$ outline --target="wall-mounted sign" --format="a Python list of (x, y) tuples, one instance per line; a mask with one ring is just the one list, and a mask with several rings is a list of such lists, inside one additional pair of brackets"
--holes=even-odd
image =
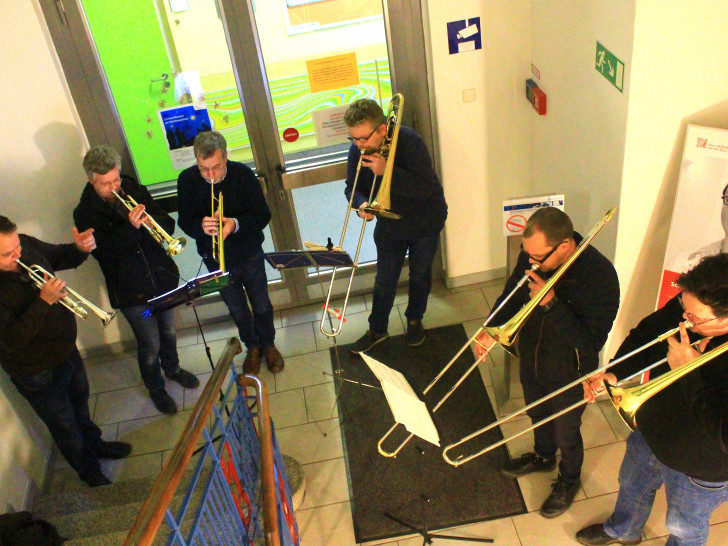
[(449, 51), (450, 55), (463, 52), (482, 49), (480, 18), (475, 17), (470, 19), (448, 22), (447, 25)]
[(333, 107), (316, 110), (312, 112), (312, 119), (317, 141), (317, 146), (321, 147), (338, 144), (346, 142), (346, 137), (348, 133), (348, 128), (344, 122), (344, 115), (349, 105), (341, 105)]
[(306, 61), (311, 92), (314, 93), (359, 85), (359, 77), (356, 57), (356, 53), (350, 53), (338, 55)]
[(537, 209), (545, 207), (555, 207), (564, 210), (564, 194), (555, 195), (535, 196), (505, 200), (503, 203), (503, 232), (504, 236), (521, 235), (526, 225), (528, 219)]
[(597, 41), (596, 50), (596, 59), (595, 68), (611, 83), (621, 92), (623, 91), (624, 75), (624, 63)]

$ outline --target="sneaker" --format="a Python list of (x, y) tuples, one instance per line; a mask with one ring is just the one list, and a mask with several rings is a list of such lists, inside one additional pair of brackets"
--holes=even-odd
[(173, 375), (167, 378), (176, 382), (186, 389), (190, 389), (197, 388), (200, 384), (199, 379), (193, 374), (181, 368)]
[(425, 331), (420, 320), (415, 320), (413, 321), (409, 321), (408, 324), (406, 336), (406, 339), (408, 346), (413, 347), (421, 345), (425, 339)]
[(349, 350), (354, 354), (358, 354), (369, 350), (376, 345), (384, 341), (389, 337), (387, 332), (381, 333), (375, 333), (368, 329), (367, 332), (352, 345)]
[(598, 546), (612, 544), (634, 545), (641, 542), (641, 537), (629, 540), (621, 540), (610, 536), (604, 531), (603, 524), (598, 523), (589, 526), (577, 532), (576, 539), (582, 544), (589, 546)]
[(117, 442), (114, 441), (110, 442), (104, 442), (94, 450), (96, 452), (98, 459), (122, 459), (128, 456), (131, 452), (132, 448), (130, 444), (123, 442)]
[(505, 462), (501, 467), (501, 473), (514, 478), (534, 472), (548, 472), (554, 469), (556, 465), (556, 461), (555, 457), (550, 458), (542, 457), (535, 452), (531, 452), (523, 455), (515, 459)]
[(157, 410), (164, 414), (173, 415), (177, 413), (177, 407), (175, 402), (164, 388), (150, 391), (150, 396)]
[(261, 359), (262, 353), (260, 347), (248, 348), (243, 365), (243, 371), (245, 374), (256, 375), (259, 373), (261, 365)]
[(110, 485), (111, 481), (99, 470), (83, 480), (92, 488), (101, 486)]
[(580, 480), (572, 483), (565, 482), (560, 474), (553, 484), (551, 493), (542, 506), (540, 513), (542, 516), (549, 519), (554, 518), (564, 513), (571, 505), (576, 494), (580, 488)]
[(275, 346), (267, 347), (263, 349), (263, 353), (268, 367), (270, 371), (274, 374), (281, 372), (284, 368), (284, 360), (281, 354)]

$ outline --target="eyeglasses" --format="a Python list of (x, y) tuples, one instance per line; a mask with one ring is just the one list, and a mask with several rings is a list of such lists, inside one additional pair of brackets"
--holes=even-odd
[(349, 133), (348, 132), (346, 139), (353, 143), (358, 142), (364, 143), (376, 132), (379, 127), (378, 125), (367, 137), (354, 137)]
[(520, 245), (521, 251), (525, 253), (530, 259), (539, 264), (544, 264), (558, 248), (562, 243), (567, 241), (562, 241), (556, 245), (545, 255), (541, 258), (537, 258), (525, 251), (523, 244)]
[(678, 300), (680, 305), (683, 310), (686, 317), (694, 326), (696, 326), (710, 322), (718, 319), (718, 317), (714, 317), (707, 319), (697, 317), (691, 313), (685, 311), (685, 308), (683, 303), (682, 294), (678, 295)]
[(121, 177), (119, 177), (115, 179), (110, 181), (101, 182), (97, 182), (97, 184), (104, 188), (107, 188), (122, 184), (121, 183)]

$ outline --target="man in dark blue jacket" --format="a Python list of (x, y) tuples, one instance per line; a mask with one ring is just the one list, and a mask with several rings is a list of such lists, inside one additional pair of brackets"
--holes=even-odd
[[(372, 312), (369, 317), (369, 330), (349, 349), (355, 353), (364, 352), (388, 338), (388, 323), (405, 257), (409, 252), (409, 273), (408, 304), (405, 314), (407, 321), (407, 342), (411, 347), (424, 343), (425, 333), (422, 323), (432, 282), (432, 267), (441, 231), (447, 216), (447, 206), (442, 188), (423, 140), (413, 129), (400, 126), (391, 179), (391, 211), (402, 216), (400, 220), (378, 216), (373, 238), (377, 249), (377, 270), (373, 292)], [(378, 103), (371, 99), (359, 99), (350, 105), (345, 114), (344, 120), (350, 130), (348, 138), (352, 143), (349, 152), (345, 195), (350, 200), (353, 192), (352, 208), (358, 209), (369, 206), (369, 197), (373, 184), (375, 197), (388, 161), (379, 150), (387, 140), (387, 119)], [(375, 217), (370, 213), (359, 211), (358, 216), (368, 221)], [(362, 168), (356, 176), (360, 158)]]
[(274, 310), (268, 295), (262, 243), (264, 239), (263, 231), (272, 217), (259, 182), (252, 170), (242, 163), (228, 160), (226, 139), (217, 131), (200, 132), (195, 139), (194, 148), (197, 165), (188, 168), (179, 175), (178, 188), (179, 224), (183, 231), (196, 240), (198, 252), (210, 272), (220, 269), (212, 255), (212, 239), (218, 236), (218, 206), (213, 215), (212, 192), (217, 200), (223, 195), (223, 232), (225, 264), (229, 274), (230, 284), (219, 292), (238, 328), (240, 338), (247, 348), (247, 354), (243, 365), (244, 373), (258, 374), (263, 356), (271, 372), (278, 373), (284, 369), (284, 359), (275, 346)]
[[(151, 217), (169, 234), (174, 231), (175, 222), (153, 199), (147, 189), (132, 179), (121, 175), (121, 159), (119, 154), (110, 146), (100, 145), (92, 148), (85, 156), (83, 164), (88, 180), (74, 214), (74, 221), (80, 229), (94, 228), (97, 247), (92, 253), (99, 263), (104, 275), (112, 308), (119, 308), (131, 327), (137, 341), (138, 363), (141, 377), (156, 408), (163, 414), (176, 414), (177, 404), (167, 392), (161, 372), (185, 388), (196, 388), (200, 384), (196, 376), (180, 367), (176, 344), (175, 314), (173, 308), (150, 317), (146, 316), (147, 301), (177, 287), (179, 276), (178, 268), (163, 248), (142, 225)], [(139, 204), (130, 211), (113, 192), (131, 197)]]
[[(520, 362), (520, 378), (527, 406), (597, 368), (599, 353), (611, 329), (619, 304), (619, 283), (613, 264), (590, 245), (578, 257), (523, 324), (517, 339), (517, 346)], [(571, 257), (583, 238), (574, 231), (570, 218), (557, 208), (548, 207), (537, 210), (529, 219), (523, 234), (522, 249), (515, 268), (494, 308), (512, 291), (526, 272), (531, 281), (518, 290), (491, 321), (491, 327), (505, 323), (544, 286), (549, 277)], [(580, 428), (584, 405), (534, 430), (535, 450), (505, 463), (500, 471), (514, 478), (533, 472), (547, 472), (555, 469), (557, 448), (561, 453), (558, 477), (540, 512), (543, 517), (553, 518), (567, 510), (580, 486), (580, 476), (584, 453)], [(583, 395), (581, 387), (575, 387), (533, 408), (528, 414), (534, 424), (580, 401)], [(490, 336), (484, 333), (477, 338), (476, 352), (481, 354), (495, 343)], [(532, 264), (539, 265), (538, 271), (531, 271)]]

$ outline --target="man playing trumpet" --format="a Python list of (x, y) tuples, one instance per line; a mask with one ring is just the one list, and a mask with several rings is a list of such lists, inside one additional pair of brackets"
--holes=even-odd
[[(613, 265), (592, 246), (588, 246), (573, 263), (522, 326), (517, 343), (520, 362), (520, 378), (527, 406), (598, 368), (598, 354), (606, 340), (617, 312), (619, 303), (619, 284)], [(557, 208), (547, 207), (538, 210), (530, 217), (523, 232), (522, 249), (515, 268), (494, 308), (512, 292), (525, 272), (531, 281), (519, 289), (491, 320), (491, 326), (505, 323), (544, 286), (546, 280), (570, 258), (583, 238), (573, 230), (571, 219)], [(557, 448), (561, 453), (558, 477), (540, 511), (545, 518), (557, 517), (568, 509), (580, 487), (580, 477), (584, 454), (580, 428), (584, 405), (534, 430), (535, 445), (534, 451), (504, 463), (500, 470), (509, 477), (518, 477), (534, 472), (549, 472), (555, 468)], [(582, 399), (582, 393), (578, 386), (536, 406), (527, 412), (533, 424), (568, 407)], [(482, 357), (496, 342), (484, 331), (476, 339), (476, 352)]]
[(57, 303), (67, 297), (65, 282), (53, 276), (47, 277), (39, 289), (17, 260), (28, 266), (38, 265), (53, 275), (54, 271), (79, 267), (96, 246), (92, 229), (80, 232), (73, 227), (73, 244), (50, 244), (17, 232), (16, 225), (6, 217), (0, 215), (0, 363), (18, 389), (48, 428), (55, 443), (66, 460), (82, 480), (93, 488), (111, 483), (101, 471), (99, 459), (119, 459), (128, 456), (132, 447), (127, 443), (102, 441), (100, 428), (91, 419), (88, 405), (89, 387), (83, 361), (75, 345), (77, 333), (76, 318), (71, 310)]
[[(149, 214), (168, 234), (174, 231), (175, 222), (153, 199), (146, 188), (131, 179), (120, 174), (121, 157), (112, 147), (100, 145), (89, 150), (82, 163), (88, 179), (74, 213), (74, 221), (80, 229), (93, 228), (98, 246), (92, 253), (99, 263), (105, 278), (111, 305), (121, 311), (131, 327), (137, 342), (138, 363), (141, 377), (157, 410), (166, 414), (176, 414), (177, 406), (173, 398), (167, 393), (161, 371), (164, 370), (166, 377), (178, 383), (184, 388), (196, 388), (200, 384), (196, 376), (180, 367), (176, 344), (175, 316), (173, 308), (150, 317), (146, 316), (147, 301), (177, 287), (180, 274), (175, 263), (162, 246), (142, 226), (150, 223)], [(130, 210), (121, 202), (120, 195), (129, 195), (139, 204)]]
[[(636, 413), (637, 429), (628, 437), (625, 455), (619, 473), (620, 488), (614, 512), (604, 523), (595, 523), (579, 531), (575, 537), (584, 545), (639, 544), (658, 489), (664, 484), (667, 500), (666, 526), (670, 534), (666, 545), (701, 545), (707, 542), (710, 515), (719, 505), (728, 500), (728, 358), (724, 353), (707, 362), (645, 400)], [(654, 344), (584, 383), (584, 397), (591, 402), (604, 388), (604, 380), (611, 384), (637, 373), (667, 356), (667, 363), (649, 371), (652, 379), (689, 363), (702, 353), (728, 341), (728, 254), (719, 254), (704, 259), (676, 281), (682, 293), (645, 318), (633, 329), (617, 351), (615, 359), (632, 352), (679, 325), (679, 334)], [(682, 320), (692, 323), (689, 332)]]

